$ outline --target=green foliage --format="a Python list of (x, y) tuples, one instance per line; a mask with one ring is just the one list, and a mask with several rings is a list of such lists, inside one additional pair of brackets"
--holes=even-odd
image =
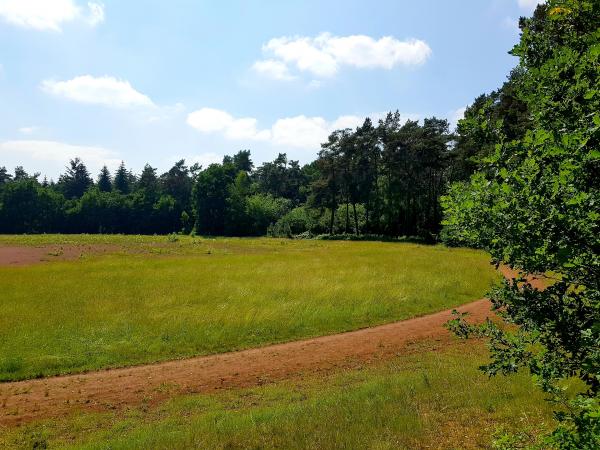
[(130, 172), (126, 168), (124, 162), (122, 161), (117, 170), (114, 177), (113, 186), (114, 189), (122, 194), (128, 194), (131, 188), (130, 183), (131, 185), (131, 176)]
[[(439, 197), (466, 155), (451, 150), (452, 137), (446, 121), (433, 118), (425, 119), (422, 124), (410, 121), (403, 125), (397, 111), (375, 125), (367, 118), (359, 128), (334, 131), (324, 144), (317, 160), (304, 166), (282, 154), (255, 169), (248, 149), (225, 157), (222, 163), (203, 168), (197, 164), (188, 167), (182, 159), (159, 177), (155, 168), (146, 164), (139, 176), (134, 175), (122, 162), (113, 177), (105, 166), (94, 184), (81, 160), (75, 158), (57, 184), (37, 181), (37, 175), (29, 176), (22, 167), (16, 167), (14, 178), (3, 167), (0, 171), (0, 216), (3, 203), (9, 205), (14, 191), (2, 187), (30, 181), (49, 192), (64, 194), (55, 223), (32, 226), (20, 216), (11, 216), (12, 223), (5, 226), (0, 221), (0, 233), (18, 229), (27, 232), (50, 231), (100, 233), (168, 233), (182, 230), (187, 233), (194, 229), (199, 234), (245, 236), (266, 235), (288, 236), (298, 234), (374, 234), (391, 237), (416, 236), (430, 240), (435, 239), (440, 227)], [(288, 218), (283, 216), (299, 206), (303, 208)]]
[(193, 207), (196, 220), (195, 228), (199, 233), (213, 235), (225, 235), (227, 203), (229, 195), (229, 188), (233, 181), (236, 174), (235, 167), (231, 164), (211, 164), (208, 168), (204, 170), (198, 175), (193, 189), (192, 196)]
[(112, 179), (109, 171), (107, 167), (104, 165), (98, 177), (97, 185), (98, 189), (102, 192), (110, 192), (112, 189)]
[(270, 228), (269, 233), (270, 236), (281, 237), (289, 237), (306, 233), (309, 235), (322, 231), (319, 228), (319, 219), (320, 215), (317, 210), (304, 206), (300, 206), (293, 209), (284, 215)]
[(66, 169), (66, 173), (61, 176), (58, 183), (58, 187), (67, 199), (77, 198), (81, 197), (88, 187), (92, 185), (92, 180), (86, 167), (78, 157), (70, 161), (70, 165)]
[[(600, 393), (600, 190), (600, 69), (600, 3), (595, 1), (552, 0), (537, 9), (533, 18), (521, 20), (522, 38), (512, 53), (520, 57), (522, 74), (516, 87), (516, 93), (531, 114), (531, 127), (522, 138), (509, 140), (498, 125), (487, 120), (486, 127), (496, 129), (498, 138), (493, 155), (489, 157), (481, 173), (473, 177), (470, 182), (454, 186), (443, 200), (445, 212), (445, 236), (450, 243), (476, 245), (489, 250), (496, 263), (504, 263), (527, 273), (555, 274), (546, 290), (538, 290), (520, 280), (506, 282), (491, 294), (494, 307), (504, 320), (518, 328), (501, 328), (490, 322), (476, 331), (459, 320), (452, 323), (454, 328), (467, 334), (474, 331), (489, 337), (493, 360), (485, 369), (491, 374), (512, 372), (523, 366), (528, 368), (541, 388), (560, 406), (558, 417), (562, 424), (552, 436), (552, 445), (559, 448), (598, 448), (600, 420), (598, 413), (598, 397)], [(580, 389), (562, 390), (562, 382), (576, 377), (583, 383)]]
[(34, 179), (26, 179), (16, 182), (7, 183), (0, 193), (0, 231), (12, 233), (24, 233), (31, 232), (35, 233), (50, 232), (57, 230), (62, 213), (62, 207), (65, 202), (63, 195), (43, 187)]
[(304, 170), (300, 166), (298, 161), (288, 160), (286, 153), (279, 155), (274, 161), (265, 163), (259, 167), (254, 175), (259, 189), (262, 192), (277, 197), (288, 198), (295, 206), (306, 200), (306, 186), (308, 177)]
[(466, 108), (464, 119), (460, 120), (457, 127), (457, 136), (455, 145), (452, 151), (451, 180), (465, 180), (477, 170), (484, 166), (485, 159), (494, 154), (496, 145), (501, 137), (507, 141), (522, 139), (527, 131), (532, 125), (527, 103), (519, 97), (518, 89), (526, 72), (519, 66), (511, 72), (508, 79), (501, 88), (489, 94), (481, 95), (474, 100), (473, 104)]
[(284, 198), (278, 198), (274, 197), (269, 194), (255, 194), (247, 198), (246, 211), (250, 226), (251, 234), (258, 235), (264, 235), (267, 228), (290, 210), (291, 205), (291, 201)]

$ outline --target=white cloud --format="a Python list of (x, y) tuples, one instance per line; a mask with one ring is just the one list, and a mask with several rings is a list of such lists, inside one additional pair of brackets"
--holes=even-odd
[[(363, 124), (365, 118), (360, 116), (352, 115), (345, 115), (337, 118), (333, 123), (331, 127), (335, 130), (336, 129), (342, 129), (349, 128), (353, 129)], [(372, 120), (377, 121), (383, 115), (379, 113), (369, 114), (369, 116)]]
[(154, 107), (155, 105), (150, 98), (134, 89), (128, 81), (124, 80), (120, 80), (110, 76), (96, 77), (89, 75), (82, 75), (66, 81), (62, 81), (46, 80), (42, 82), (41, 88), (46, 92), (78, 102), (92, 104), (97, 104), (117, 108), (142, 107)]
[(255, 62), (253, 66), (253, 70), (264, 77), (276, 80), (292, 80), (295, 78), (290, 72), (286, 64), (280, 61), (270, 59)]
[(255, 63), (254, 68), (260, 67), (264, 69), (262, 73), (266, 75), (281, 74), (290, 75), (289, 67), (294, 66), (300, 71), (310, 73), (315, 76), (323, 78), (334, 76), (343, 65), (358, 68), (374, 68), (391, 69), (399, 65), (410, 66), (423, 64), (430, 56), (432, 52), (427, 43), (421, 40), (411, 39), (402, 41), (390, 36), (383, 37), (377, 40), (365, 35), (354, 35), (342, 37), (334, 36), (328, 33), (323, 33), (315, 37), (282, 37), (272, 39), (263, 46), (263, 53), (269, 58)]
[(280, 119), (275, 122), (272, 127), (273, 143), (278, 146), (293, 147), (309, 149), (318, 149), (321, 143), (326, 142), (329, 134), (328, 131), (331, 127), (329, 123), (321, 117), (308, 117), (301, 115), (295, 117)]
[(48, 30), (60, 32), (64, 23), (72, 22), (78, 20), (83, 21), (92, 26), (99, 24), (104, 20), (104, 5), (96, 2), (87, 2), (87, 9), (80, 6), (73, 0), (0, 0), (0, 16), (10, 23), (18, 26), (40, 30)]
[(38, 127), (34, 126), (30, 126), (26, 127), (22, 127), (17, 130), (22, 134), (30, 135), (38, 131)]
[(106, 164), (110, 168), (116, 168), (119, 164), (121, 160), (116, 152), (102, 147), (73, 145), (61, 142), (40, 140), (18, 140), (10, 141), (0, 142), (0, 155), (13, 158), (18, 157), (19, 161), (26, 158), (36, 163), (41, 164), (46, 170), (48, 163), (55, 163), (64, 166), (72, 158), (79, 157), (86, 165), (88, 169), (92, 174), (97, 173), (102, 166)]
[(518, 4), (521, 9), (533, 12), (538, 5), (546, 2), (544, 1), (546, 0), (518, 0)]
[[(203, 108), (188, 115), (187, 124), (204, 134), (217, 133), (230, 140), (252, 140), (268, 142), (274, 146), (312, 150), (320, 149), (320, 144), (326, 142), (328, 137), (334, 130), (346, 128), (355, 128), (363, 123), (365, 116), (345, 115), (329, 121), (322, 117), (310, 117), (303, 115), (278, 119), (267, 129), (258, 129), (256, 118), (243, 118), (239, 119), (234, 117), (226, 111), (210, 108)], [(386, 113), (373, 113), (368, 115), (375, 122), (384, 117)], [(402, 114), (403, 119), (418, 120), (420, 116), (413, 114)]]
[(176, 117), (185, 112), (186, 109), (184, 104), (180, 103), (175, 104), (170, 106), (162, 106), (150, 109), (149, 111), (151, 114), (145, 117), (145, 121), (148, 123), (153, 123), (162, 121), (172, 119)]
[(88, 2), (89, 14), (87, 21), (91, 26), (95, 26), (103, 22), (105, 18), (104, 5), (99, 3)]
[(223, 134), (226, 138), (236, 140), (269, 140), (271, 135), (269, 130), (257, 130), (257, 120), (253, 118), (235, 118), (227, 112), (221, 110), (210, 108), (203, 108), (189, 114), (187, 118), (187, 124), (203, 133), (212, 133), (219, 132)]
[(458, 108), (457, 110), (453, 111), (452, 110), (448, 116), (448, 120), (450, 125), (450, 129), (453, 130), (457, 125), (459, 120), (463, 119), (467, 108), (466, 106), (464, 107)]

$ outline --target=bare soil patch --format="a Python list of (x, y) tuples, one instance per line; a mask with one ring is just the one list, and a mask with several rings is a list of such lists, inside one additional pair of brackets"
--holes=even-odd
[(24, 266), (55, 261), (75, 260), (88, 255), (103, 254), (114, 251), (119, 248), (118, 246), (104, 245), (52, 245), (50, 246), (39, 246), (35, 247), (21, 246), (0, 246), (0, 266)]

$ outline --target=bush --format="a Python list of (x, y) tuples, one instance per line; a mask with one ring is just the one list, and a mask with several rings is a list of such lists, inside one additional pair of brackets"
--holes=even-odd
[(311, 235), (319, 229), (319, 213), (317, 210), (311, 209), (305, 206), (301, 206), (291, 210), (277, 221), (269, 230), (269, 235), (276, 237), (289, 237), (306, 233)]
[(274, 197), (269, 194), (256, 194), (248, 197), (246, 205), (246, 213), (248, 217), (250, 225), (250, 234), (257, 235), (263, 235), (268, 232), (270, 225), (276, 222), (289, 211), (291, 204), (290, 200), (278, 197)]

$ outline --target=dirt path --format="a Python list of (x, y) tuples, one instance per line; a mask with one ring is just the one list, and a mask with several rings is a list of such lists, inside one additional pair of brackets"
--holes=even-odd
[[(452, 316), (449, 310), (439, 313), (395, 323), (351, 332), (236, 352), (174, 361), (150, 365), (27, 381), (0, 384), (0, 424), (13, 425), (41, 418), (65, 416), (77, 410), (96, 410), (119, 409), (148, 402), (154, 403), (177, 394), (207, 392), (224, 388), (254, 386), (269, 382), (338, 367), (347, 367), (407, 351), (414, 344), (424, 340), (444, 341), (452, 338), (442, 325)], [(474, 320), (482, 321), (489, 313), (489, 301), (479, 300), (458, 309), (472, 314)]]
[[(65, 416), (79, 410), (98, 410), (121, 409), (146, 403), (155, 403), (178, 394), (208, 392), (225, 388), (254, 386), (339, 367), (348, 367), (410, 351), (418, 342), (435, 341), (445, 345), (452, 337), (443, 326), (451, 317), (451, 311), (445, 311), (418, 318), (361, 330), (236, 352), (200, 357), (141, 366), (19, 382), (0, 383), (0, 425), (15, 425), (38, 419)], [(490, 314), (490, 301), (483, 299), (458, 308), (459, 311), (471, 313), (471, 320), (481, 322)], [(543, 280), (533, 279), (532, 284), (542, 288)], [(502, 268), (504, 276), (513, 276), (514, 272)]]

